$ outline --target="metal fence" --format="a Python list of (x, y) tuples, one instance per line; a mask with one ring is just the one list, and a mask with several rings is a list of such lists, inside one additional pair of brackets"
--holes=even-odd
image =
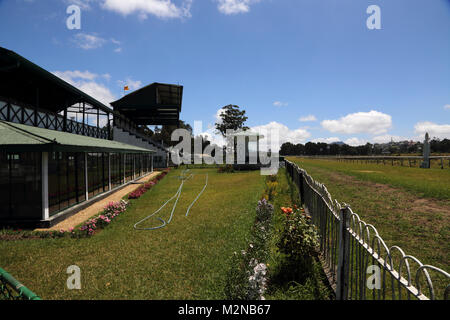
[[(333, 160), (341, 162), (353, 163), (368, 164), (387, 165), (391, 166), (414, 167), (420, 167), (423, 161), (423, 156), (380, 156), (376, 155), (370, 156), (316, 156), (296, 155), (292, 157), (300, 157), (310, 159), (318, 159)], [(431, 168), (448, 169), (450, 168), (450, 156), (441, 155), (439, 156), (430, 156), (429, 159)]]
[(41, 298), (23, 285), (12, 276), (0, 267), (0, 300), (41, 300)]
[(320, 237), (320, 249), (322, 261), (327, 272), (330, 281), (336, 292), (336, 298), (340, 300), (401, 300), (405, 299), (430, 300), (448, 300), (450, 291), (450, 274), (434, 266), (422, 264), (417, 258), (407, 254), (398, 246), (388, 247), (373, 225), (365, 223), (349, 206), (332, 199), (325, 185), (314, 180), (306, 171), (290, 161), (285, 161), (287, 173), (299, 189), (302, 204), (307, 212), (311, 215), (313, 223), (317, 226)]

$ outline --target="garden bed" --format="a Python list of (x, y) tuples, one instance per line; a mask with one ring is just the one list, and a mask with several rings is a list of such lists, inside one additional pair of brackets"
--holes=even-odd
[(265, 190), (256, 210), (256, 217), (246, 249), (235, 253), (231, 259), (231, 265), (227, 278), (226, 295), (228, 299), (239, 300), (285, 299), (304, 300), (326, 300), (333, 298), (333, 292), (328, 284), (326, 276), (321, 267), (318, 255), (318, 241), (319, 237), (315, 226), (310, 223), (310, 218), (299, 205), (299, 198), (297, 190), (287, 177), (285, 169), (280, 169), (278, 176), (268, 176), (265, 181)]

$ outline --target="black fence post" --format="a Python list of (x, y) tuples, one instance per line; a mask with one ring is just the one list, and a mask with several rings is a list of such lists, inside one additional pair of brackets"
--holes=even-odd
[(350, 254), (350, 235), (348, 231), (350, 214), (350, 211), (348, 205), (340, 210), (339, 238), (339, 244), (337, 277), (336, 296), (336, 300), (347, 300), (348, 298), (349, 272)]
[(305, 202), (304, 197), (304, 186), (303, 179), (304, 181), (304, 176), (302, 171), (299, 171), (299, 186), (300, 200), (301, 206), (303, 206)]

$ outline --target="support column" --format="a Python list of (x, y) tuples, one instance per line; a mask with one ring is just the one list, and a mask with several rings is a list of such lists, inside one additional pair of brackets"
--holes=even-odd
[(109, 191), (113, 190), (112, 189), (111, 178), (111, 155), (112, 154), (108, 153), (108, 168), (109, 184)]
[(153, 165), (154, 161), (154, 157), (152, 153), (151, 158), (151, 173), (155, 172), (154, 171), (154, 163)]
[(126, 158), (127, 154), (125, 152), (123, 155), (123, 184), (127, 183), (126, 182)]
[(36, 88), (36, 99), (34, 109), (34, 118), (33, 123), (34, 121), (34, 126), (37, 127), (38, 125), (38, 110), (40, 106), (39, 89), (40, 88)]
[(133, 154), (133, 180), (137, 179), (136, 178), (135, 169), (136, 156), (137, 155)]
[(88, 154), (86, 153), (84, 153), (85, 159), (85, 192), (86, 202), (89, 198), (89, 190), (88, 173)]
[(86, 135), (86, 129), (85, 125), (86, 127), (85, 120), (85, 102), (83, 102), (83, 119), (82, 117), (83, 124), (82, 131), (82, 135)]
[(48, 156), (49, 156), (48, 152), (42, 152), (41, 169), (41, 173), (42, 195), (42, 220), (48, 220), (49, 218), (49, 206), (48, 185)]

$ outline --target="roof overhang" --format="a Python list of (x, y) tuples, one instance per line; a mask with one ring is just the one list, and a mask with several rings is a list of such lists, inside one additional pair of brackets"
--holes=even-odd
[(183, 90), (183, 86), (170, 84), (154, 83), (149, 85), (131, 93), (116, 101), (111, 103), (115, 111), (116, 111), (130, 119), (135, 123), (139, 125), (178, 125), (182, 104)]
[(107, 113), (111, 113), (112, 109), (90, 96), (48, 71), (10, 50), (0, 47), (0, 95), (9, 99), (36, 106), (36, 107), (58, 113), (62, 111), (68, 107), (77, 103), (86, 103), (97, 109)]

